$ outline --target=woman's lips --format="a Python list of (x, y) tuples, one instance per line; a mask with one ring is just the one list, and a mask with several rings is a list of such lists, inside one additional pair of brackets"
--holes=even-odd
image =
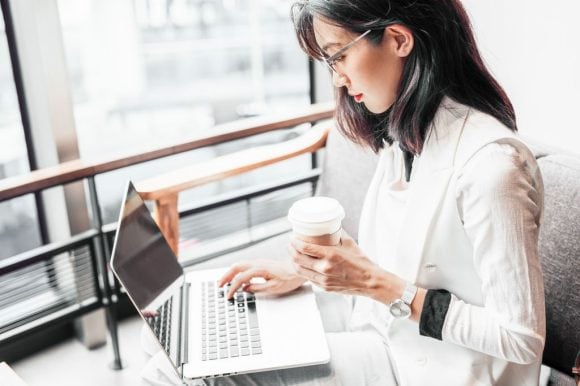
[(362, 92), (361, 94), (354, 95), (353, 97), (357, 103), (360, 103), (363, 97), (363, 96)]

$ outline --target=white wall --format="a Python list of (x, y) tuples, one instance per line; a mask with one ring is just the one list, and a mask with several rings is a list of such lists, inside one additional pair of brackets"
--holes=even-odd
[(549, 1), (529, 0), (462, 0), (470, 15), (482, 54), (490, 69), (505, 89), (515, 106), (520, 133), (548, 144), (555, 145), (580, 154), (580, 2), (576, 0), (553, 0)]

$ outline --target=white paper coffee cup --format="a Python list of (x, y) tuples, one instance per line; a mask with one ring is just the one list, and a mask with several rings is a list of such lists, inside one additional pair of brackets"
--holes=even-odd
[(341, 229), (341, 223), (345, 216), (344, 210), (338, 201), (332, 198), (319, 196), (302, 199), (295, 202), (290, 209), (288, 213), (288, 219), (292, 225), (293, 232), (299, 238), (307, 242), (323, 245), (336, 245), (340, 243)]

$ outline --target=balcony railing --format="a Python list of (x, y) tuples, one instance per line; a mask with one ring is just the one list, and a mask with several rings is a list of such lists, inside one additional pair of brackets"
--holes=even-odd
[[(293, 127), (333, 117), (333, 105), (311, 105), (304, 111), (289, 115), (251, 118), (216, 126), (210, 134), (187, 142), (108, 160), (77, 160), (32, 172), (26, 175), (0, 180), (0, 202), (39, 192), (77, 181), (86, 181), (91, 207), (93, 229), (60, 243), (52, 243), (0, 261), (0, 347), (11, 344), (50, 325), (69, 322), (78, 317), (97, 309), (105, 309), (112, 342), (115, 364), (121, 365), (117, 333), (116, 306), (122, 294), (110, 273), (108, 265), (116, 224), (103, 224), (95, 180), (98, 175), (141, 163), (260, 134)], [(231, 234), (238, 234), (238, 238), (226, 243), (213, 236), (213, 240), (206, 240), (186, 262), (209, 258), (276, 234), (276, 220), (280, 215), (272, 206), (272, 202), (288, 202), (303, 195), (311, 194), (319, 173), (314, 162), (310, 171), (294, 178), (286, 176), (275, 181), (234, 192), (228, 192), (184, 208), (179, 214), (184, 238), (192, 242), (192, 234), (202, 241), (203, 235), (197, 224), (199, 216), (209, 216), (214, 222), (221, 211), (229, 223)], [(234, 217), (239, 224), (232, 224), (232, 217), (223, 208), (235, 207), (240, 216)], [(261, 236), (260, 225), (267, 230)], [(284, 196), (277, 193), (288, 188)], [(7, 355), (0, 348), (0, 356)]]

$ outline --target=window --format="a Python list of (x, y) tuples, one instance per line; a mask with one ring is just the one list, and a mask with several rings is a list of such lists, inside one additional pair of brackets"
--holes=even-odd
[[(0, 179), (23, 174), (29, 171), (26, 146), (19, 108), (18, 100), (7, 41), (2, 11), (0, 8)], [(0, 203), (0, 259), (20, 253), (40, 245), (40, 237), (38, 231), (35, 205), (33, 197), (27, 196)]]
[(81, 157), (105, 156), (182, 141), (210, 130), (213, 125), (243, 117), (279, 110), (288, 110), (295, 106), (308, 104), (308, 85), (307, 60), (298, 48), (289, 17), (290, 2), (259, 0), (105, 0), (58, 0), (67, 62), (74, 102), (74, 109)]
[(26, 146), (19, 108), (18, 101), (12, 70), (9, 51), (6, 36), (3, 16), (0, 9), (0, 122), (0, 179), (29, 172), (27, 157)]
[[(82, 158), (104, 157), (168, 145), (208, 133), (214, 125), (250, 116), (273, 112), (286, 112), (309, 104), (308, 61), (299, 48), (290, 19), (290, 0), (58, 0), (68, 70), (72, 91), (79, 149)], [(124, 182), (128, 177), (137, 180), (168, 170), (249, 146), (247, 142), (262, 143), (267, 136), (271, 142), (279, 141), (281, 136), (270, 135), (209, 148), (131, 168), (130, 172), (113, 173), (96, 179), (106, 221), (114, 221)], [(217, 190), (207, 188), (206, 194), (215, 194)]]

